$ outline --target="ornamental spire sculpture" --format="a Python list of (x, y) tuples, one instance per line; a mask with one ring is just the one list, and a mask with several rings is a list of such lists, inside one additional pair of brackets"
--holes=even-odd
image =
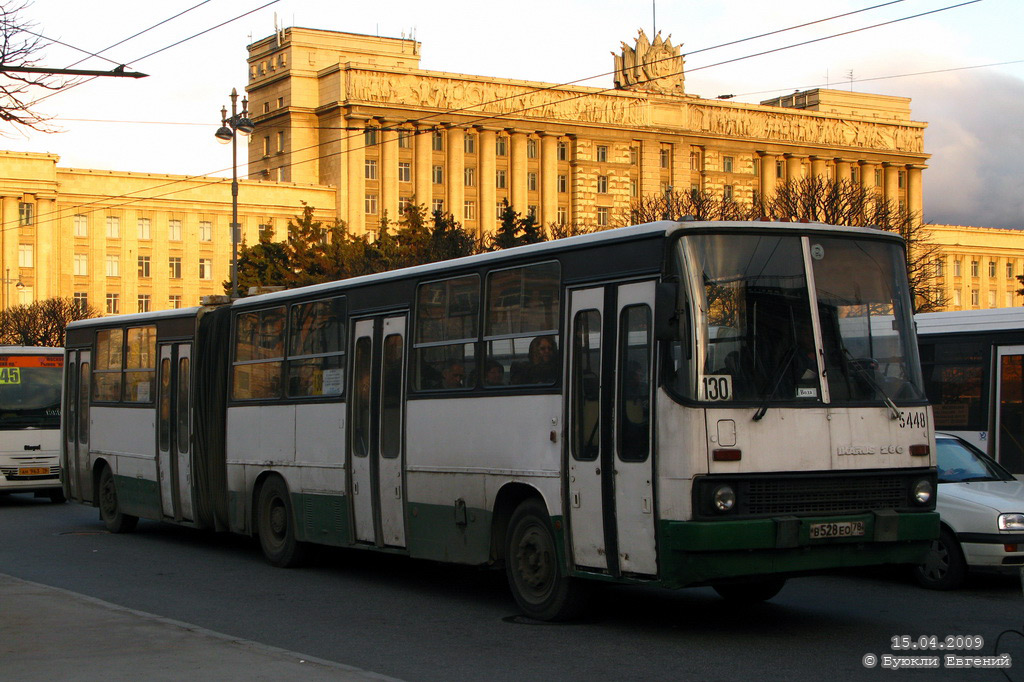
[(659, 31), (652, 43), (647, 37), (644, 31), (640, 29), (633, 48), (621, 42), (622, 51), (621, 56), (613, 53), (615, 64), (615, 87), (619, 89), (644, 91), (665, 94), (680, 95), (684, 94), (684, 62), (681, 52), (681, 46), (672, 46), (671, 35), (663, 40)]

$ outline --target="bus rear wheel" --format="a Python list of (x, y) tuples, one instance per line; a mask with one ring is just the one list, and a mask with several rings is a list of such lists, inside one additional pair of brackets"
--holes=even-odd
[(297, 540), (293, 519), (292, 507), (286, 484), (277, 476), (272, 476), (265, 481), (260, 490), (258, 502), (257, 530), (260, 543), (264, 556), (271, 565), (284, 568), (296, 567), (305, 563), (308, 552), (308, 545)]
[(755, 581), (734, 583), (725, 583), (714, 586), (715, 591), (723, 598), (729, 601), (738, 602), (753, 603), (766, 601), (776, 596), (787, 582), (784, 578), (767, 578)]
[(134, 530), (138, 521), (138, 517), (123, 513), (120, 508), (114, 478), (109, 466), (104, 465), (100, 475), (98, 496), (100, 516), (106, 527), (111, 533), (126, 533)]
[(505, 561), (508, 583), (518, 605), (525, 615), (536, 620), (557, 621), (570, 619), (580, 612), (583, 600), (583, 587), (578, 581), (567, 576), (559, 560), (550, 519), (543, 504), (537, 499), (529, 499), (520, 504), (511, 517), (508, 528)]

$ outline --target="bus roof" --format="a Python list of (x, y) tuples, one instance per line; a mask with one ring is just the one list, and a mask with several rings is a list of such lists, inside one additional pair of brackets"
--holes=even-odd
[(1024, 308), (999, 308), (991, 309), (922, 313), (915, 316), (919, 335), (951, 333), (973, 333), (1006, 330), (1024, 329)]
[(128, 323), (138, 321), (150, 323), (157, 319), (196, 316), (202, 307), (195, 307), (181, 308), (161, 311), (104, 316), (74, 321), (67, 325), (67, 329), (75, 329), (88, 326)]
[(55, 347), (28, 346), (12, 345), (0, 345), (0, 355), (61, 355), (65, 352), (63, 348)]

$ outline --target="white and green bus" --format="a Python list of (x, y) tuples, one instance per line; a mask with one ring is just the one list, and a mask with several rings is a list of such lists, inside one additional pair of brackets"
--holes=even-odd
[(919, 562), (938, 533), (932, 424), (922, 388), (901, 240), (878, 230), (789, 223), (664, 221), (189, 309), (78, 321), (68, 326), (64, 455), (67, 496), (96, 506), (111, 531), (131, 531), (138, 517), (257, 536), (272, 565), (298, 565), (311, 544), (371, 549), (444, 562), (503, 566), (520, 609), (535, 619), (560, 619), (572, 614), (586, 585), (601, 580), (666, 586), (711, 585), (728, 598), (769, 599), (789, 576), (847, 566)]

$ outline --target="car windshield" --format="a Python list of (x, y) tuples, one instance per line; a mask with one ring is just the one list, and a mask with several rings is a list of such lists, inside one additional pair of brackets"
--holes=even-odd
[(971, 446), (956, 438), (941, 437), (936, 439), (937, 453), (938, 479), (940, 483), (1014, 480), (1013, 476), (985, 455)]

